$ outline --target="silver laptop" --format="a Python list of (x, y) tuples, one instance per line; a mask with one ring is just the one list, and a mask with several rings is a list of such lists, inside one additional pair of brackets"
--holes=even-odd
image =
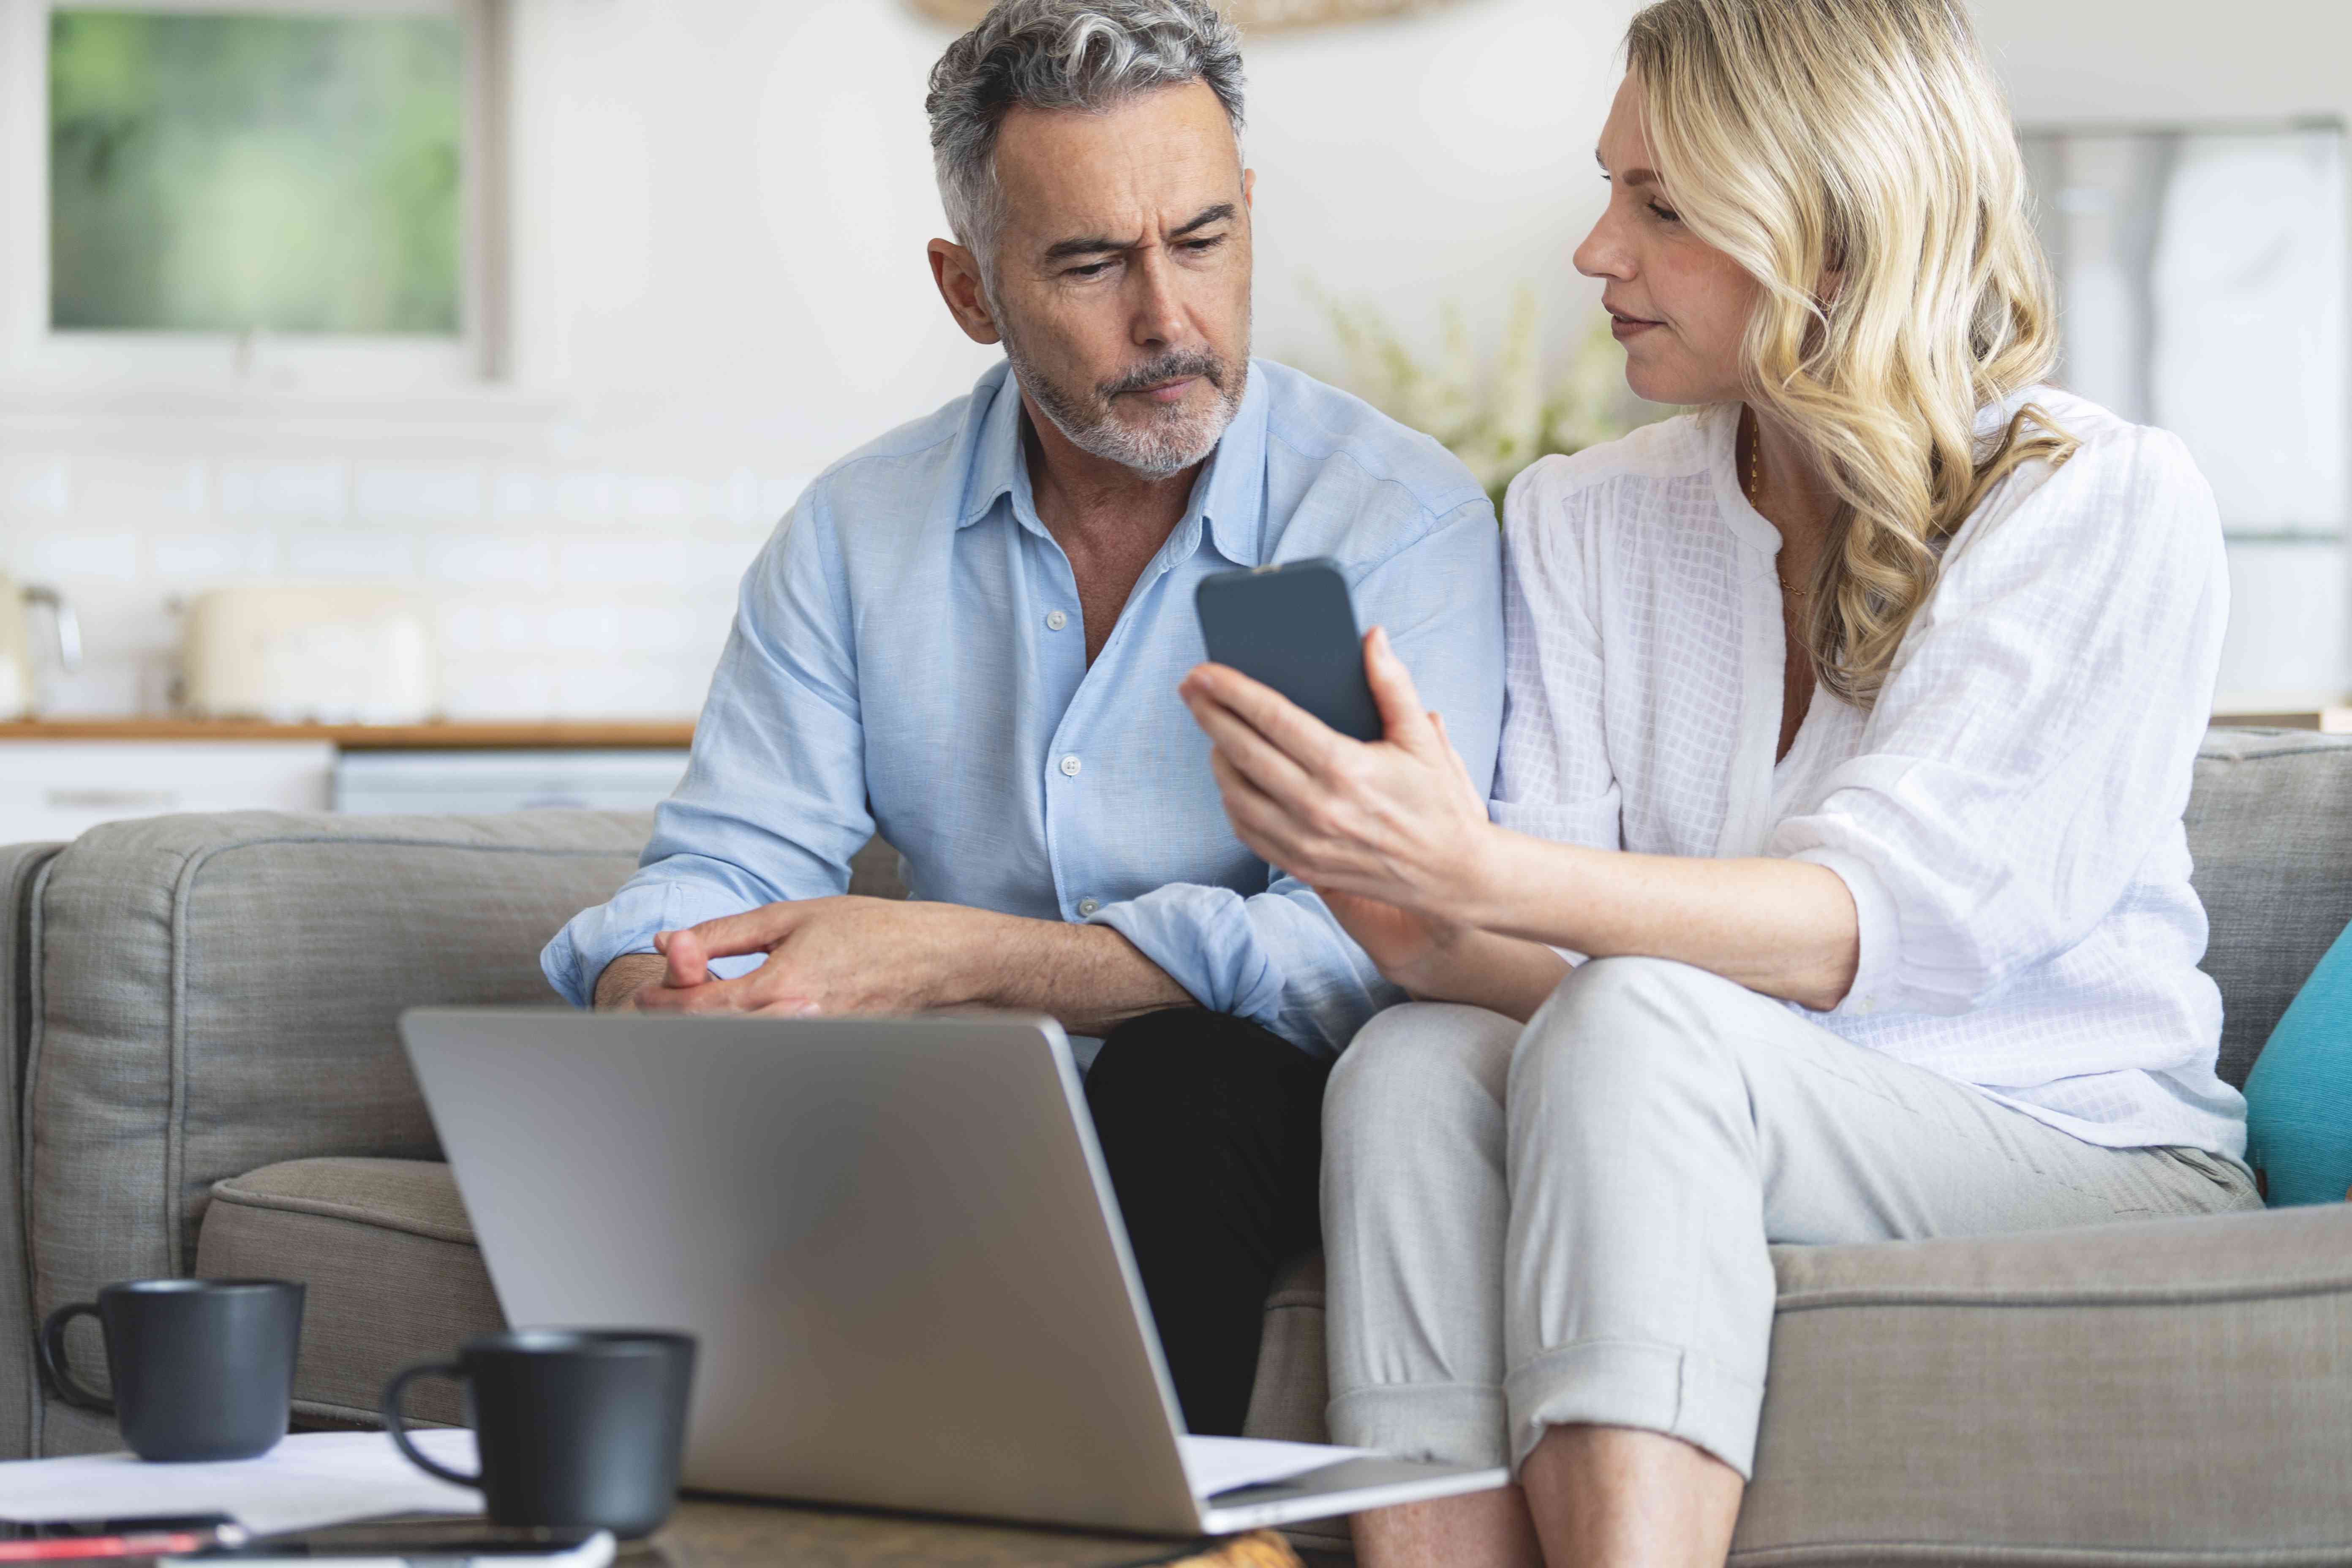
[(1502, 1486), (1506, 1471), (1404, 1461), (1343, 1448), (1185, 1436), (1066, 1039), (1055, 1023), (988, 1017), (904, 1021), (646, 1017), (532, 1009), (417, 1009), (403, 1016), (402, 1031), (509, 1322), (681, 1328), (701, 1342), (683, 1478), (696, 1490), (1177, 1535), (1217, 1534)]

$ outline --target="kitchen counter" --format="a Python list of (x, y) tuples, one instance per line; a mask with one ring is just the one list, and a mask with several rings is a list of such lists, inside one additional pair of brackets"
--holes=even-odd
[(0, 843), (69, 839), (103, 822), (164, 814), (250, 810), (361, 813), (492, 813), (554, 807), (646, 811), (671, 793), (687, 768), (692, 721), (449, 721), (417, 724), (295, 724), (163, 717), (51, 719), (0, 723)]
[(268, 721), (159, 717), (110, 719), (60, 719), (0, 722), (0, 742), (236, 742), (273, 741), (325, 742), (343, 751), (597, 750), (684, 749), (691, 744), (694, 721), (454, 721), (405, 725), (273, 723)]

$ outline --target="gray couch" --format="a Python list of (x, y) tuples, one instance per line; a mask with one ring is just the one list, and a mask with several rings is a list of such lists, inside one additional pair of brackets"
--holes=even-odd
[[(0, 1123), (0, 1458), (117, 1447), (111, 1426), (43, 1392), (32, 1366), (32, 1328), (47, 1311), (116, 1279), (180, 1273), (289, 1275), (311, 1284), (297, 1408), (306, 1423), (367, 1423), (386, 1373), (499, 1321), (468, 1225), (393, 1033), (397, 1011), (415, 1003), (546, 1002), (535, 953), (564, 918), (604, 897), (630, 869), (647, 826), (639, 816), (547, 812), (499, 818), (366, 818), (240, 813), (105, 826), (70, 845), (0, 848), (0, 1011), (10, 1051)], [(1735, 1563), (2294, 1563), (2352, 1561), (2352, 1208), (2337, 1207), (1937, 1243), (1779, 1249), (1780, 1299), (1758, 1468), (1738, 1532)], [(2296, 987), (2352, 911), (2352, 743), (2301, 734), (2216, 731), (2199, 764), (2189, 835), (2213, 930), (2208, 964), (2228, 1003), (2222, 1070), (2240, 1081)], [(1320, 1260), (1299, 1258), (1272, 1296), (1250, 1429), (1267, 1436), (1320, 1436), (1323, 1381)], [(860, 890), (886, 891), (893, 875), (881, 850), (861, 858)], [(420, 1392), (420, 1414), (455, 1419), (456, 1405)]]

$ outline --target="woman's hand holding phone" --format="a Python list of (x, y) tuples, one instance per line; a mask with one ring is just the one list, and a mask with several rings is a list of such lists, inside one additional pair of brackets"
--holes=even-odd
[(1365, 672), (1382, 721), (1383, 738), (1366, 743), (1339, 734), (1265, 686), (1221, 665), (1202, 665), (1188, 674), (1179, 692), (1213, 742), (1212, 765), (1236, 835), (1260, 858), (1313, 887), (1389, 979), (1409, 988), (1468, 930), (1488, 821), (1483, 795), (1445, 736), (1441, 717), (1423, 708), (1409, 673), (1380, 628), (1364, 637)]

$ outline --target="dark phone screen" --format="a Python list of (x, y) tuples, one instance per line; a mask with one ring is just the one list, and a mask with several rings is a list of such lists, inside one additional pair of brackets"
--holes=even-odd
[(1381, 739), (1383, 729), (1365, 676), (1360, 633), (1346, 580), (1335, 563), (1319, 558), (1276, 566), (1216, 574), (1202, 580), (1195, 593), (1208, 657), (1266, 685), (1340, 733), (1366, 742)]

